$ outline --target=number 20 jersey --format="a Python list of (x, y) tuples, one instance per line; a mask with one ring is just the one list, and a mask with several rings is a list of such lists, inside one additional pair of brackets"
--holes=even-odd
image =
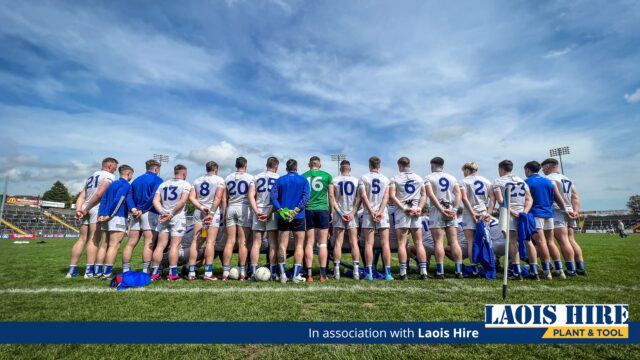
[(248, 206), (248, 192), (249, 186), (253, 180), (253, 176), (245, 172), (234, 172), (226, 177), (225, 181), (228, 194), (228, 206)]

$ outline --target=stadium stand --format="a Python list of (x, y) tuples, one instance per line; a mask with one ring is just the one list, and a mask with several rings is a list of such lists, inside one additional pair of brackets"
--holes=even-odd
[(640, 217), (628, 214), (620, 215), (619, 213), (614, 215), (587, 215), (584, 220), (584, 224), (582, 228), (583, 232), (590, 231), (604, 231), (610, 227), (615, 229), (617, 225), (620, 220), (624, 223), (626, 229), (630, 229), (635, 227), (640, 224)]
[[(46, 215), (45, 211), (53, 214), (63, 222), (77, 229), (80, 224), (74, 217), (74, 210), (48, 210), (33, 206), (25, 206), (5, 204), (4, 215), (4, 219), (16, 227), (30, 234), (35, 234), (38, 236), (55, 236), (76, 234), (76, 232), (61, 223)], [(0, 228), (0, 235), (16, 233), (15, 230), (4, 224)]]

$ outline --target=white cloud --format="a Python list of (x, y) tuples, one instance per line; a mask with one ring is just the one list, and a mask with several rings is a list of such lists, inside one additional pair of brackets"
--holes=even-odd
[(561, 57), (566, 55), (570, 53), (576, 46), (577, 45), (573, 44), (565, 48), (557, 50), (553, 50), (546, 53), (543, 57), (546, 59), (552, 59)]
[(640, 102), (640, 87), (633, 92), (633, 93), (624, 95), (625, 100), (629, 103), (633, 103)]
[(208, 161), (213, 160), (220, 164), (225, 163), (229, 163), (235, 160), (239, 155), (238, 149), (233, 145), (225, 141), (223, 141), (217, 144), (209, 146), (203, 149), (197, 149), (190, 151), (186, 158), (195, 162), (204, 163)]

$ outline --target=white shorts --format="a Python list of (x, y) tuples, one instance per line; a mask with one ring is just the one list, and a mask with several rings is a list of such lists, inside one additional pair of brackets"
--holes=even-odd
[(339, 212), (334, 212), (333, 222), (333, 226), (334, 228), (347, 229), (357, 228), (358, 226), (357, 219), (355, 216), (348, 222), (343, 221), (341, 217), (338, 213)]
[(96, 204), (92, 209), (90, 209), (88, 213), (83, 217), (81, 225), (97, 224), (95, 223), (97, 223), (99, 207), (100, 204)]
[[(554, 216), (553, 221), (554, 229), (557, 228), (571, 227), (575, 228), (577, 225), (575, 220), (569, 218), (566, 214), (566, 213), (558, 209), (553, 209), (553, 214)], [(566, 210), (570, 210), (572, 209), (568, 209)]]
[(554, 229), (554, 219), (552, 218), (540, 218), (536, 217), (535, 219), (536, 225), (536, 229), (550, 230)]
[[(512, 233), (513, 232), (517, 231), (519, 222), (519, 217), (515, 217), (509, 214), (509, 229)], [(502, 224), (499, 225), (502, 227)], [(504, 234), (504, 231), (503, 232)]]
[(227, 227), (232, 226), (251, 227), (251, 213), (249, 205), (234, 205), (227, 208), (226, 220), (225, 222)]
[(179, 236), (183, 236), (186, 230), (186, 216), (180, 216), (178, 217), (172, 217), (169, 221), (163, 222), (158, 221), (157, 228), (156, 226), (156, 231), (160, 233), (169, 233), (171, 237)]
[(435, 207), (431, 207), (429, 217), (429, 224), (430, 228), (437, 229), (442, 228), (457, 227), (457, 222), (455, 217), (451, 218), (445, 216)]
[(117, 216), (112, 218), (112, 219), (108, 221), (106, 230), (110, 232), (126, 232), (127, 230), (127, 219), (124, 217), (122, 217)]
[[(259, 231), (263, 232), (268, 231), (277, 231), (278, 229), (277, 223), (276, 221), (275, 212), (272, 211), (267, 221), (265, 222), (259, 221), (256, 215), (253, 213), (252, 220), (252, 231)], [(265, 213), (272, 210), (272, 207), (263, 207), (258, 209), (262, 212)]]
[(422, 227), (421, 218), (420, 216), (415, 216), (411, 217), (406, 215), (401, 209), (397, 209), (394, 215), (395, 221), (395, 229), (417, 229)]
[[(195, 224), (202, 224), (205, 216), (199, 209), (195, 209), (193, 215), (193, 220)], [(210, 223), (210, 227), (220, 228), (221, 218), (221, 214), (219, 210), (214, 214), (211, 224)]]
[(139, 218), (133, 217), (132, 219), (131, 226), (131, 230), (138, 231), (142, 230), (143, 231), (155, 231), (158, 224), (159, 215), (150, 211), (143, 213)]
[[(475, 230), (477, 225), (474, 218), (473, 218), (469, 212), (465, 209), (463, 212), (462, 220), (463, 222), (463, 230)], [(486, 214), (486, 210), (484, 211), (477, 211), (477, 213), (482, 215), (483, 216), (487, 215)]]
[(389, 215), (387, 211), (383, 211), (382, 216), (380, 222), (375, 222), (372, 217), (370, 213), (365, 212), (362, 217), (362, 229), (385, 229), (390, 227)]

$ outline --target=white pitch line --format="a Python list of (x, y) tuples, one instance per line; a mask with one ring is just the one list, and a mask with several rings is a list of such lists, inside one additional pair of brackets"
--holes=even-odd
[[(373, 287), (357, 285), (348, 287), (328, 286), (316, 286), (310, 287), (302, 285), (298, 287), (289, 286), (275, 287), (233, 287), (179, 288), (157, 287), (135, 288), (127, 290), (127, 292), (166, 293), (262, 293), (270, 292), (275, 293), (335, 292), (358, 293), (431, 293), (436, 294), (468, 291), (475, 293), (489, 293), (498, 292), (500, 288), (470, 286), (466, 285), (457, 285), (453, 287), (440, 288), (436, 287), (431, 288), (413, 287)], [(539, 286), (524, 285), (513, 289), (517, 291), (556, 292), (586, 291), (591, 292), (616, 292), (639, 291), (640, 287), (630, 286), (614, 286), (610, 287), (596, 286), (583, 286), (573, 285), (552, 287), (543, 285)], [(111, 288), (77, 287), (79, 288), (17, 288), (1, 289), (0, 294), (16, 294), (67, 293), (102, 293), (117, 292)]]

